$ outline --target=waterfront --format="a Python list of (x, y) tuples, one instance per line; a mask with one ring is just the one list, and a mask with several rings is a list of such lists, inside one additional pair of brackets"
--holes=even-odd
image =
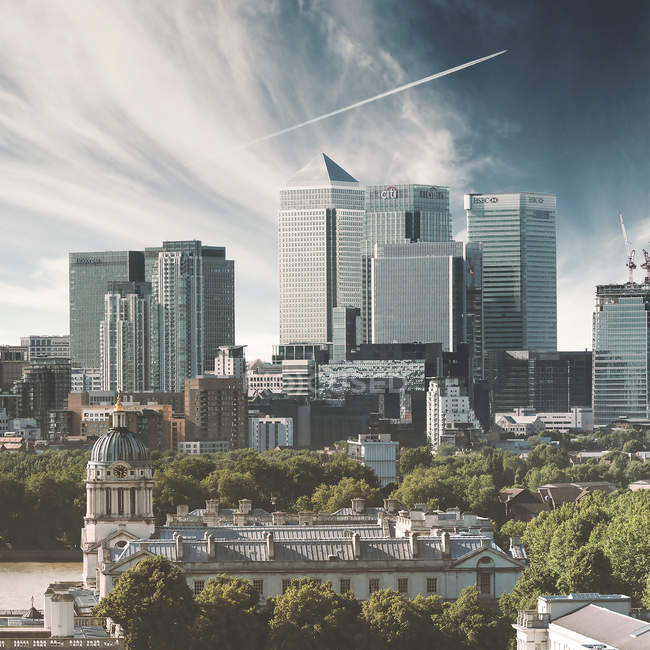
[(82, 564), (77, 562), (0, 562), (0, 609), (27, 609), (30, 605), (32, 596), (34, 596), (34, 604), (40, 610), (43, 606), (43, 593), (51, 582), (81, 580)]

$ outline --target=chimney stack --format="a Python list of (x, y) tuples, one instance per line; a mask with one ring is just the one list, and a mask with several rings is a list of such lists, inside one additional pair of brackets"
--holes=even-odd
[(216, 547), (215, 540), (214, 536), (206, 532), (205, 534), (205, 538), (207, 542), (207, 549), (208, 559), (212, 560), (216, 559)]
[(352, 536), (352, 546), (354, 559), (360, 559), (361, 555), (361, 538), (359, 533), (354, 533)]
[(266, 531), (264, 534), (267, 550), (267, 555), (269, 560), (273, 560), (275, 555), (274, 550), (274, 537), (272, 531)]
[(363, 498), (353, 498), (351, 501), (351, 506), (354, 513), (358, 514), (362, 514), (365, 508), (365, 504), (366, 500)]
[(252, 509), (252, 501), (249, 499), (240, 499), (239, 502), (239, 511), (247, 515), (251, 513)]
[(394, 513), (397, 509), (397, 500), (392, 498), (385, 498), (383, 501), (383, 509), (388, 513)]
[(419, 554), (419, 546), (417, 538), (418, 536), (418, 532), (411, 531), (409, 534), (409, 541), (411, 552), (413, 558), (417, 558)]
[(449, 558), (451, 554), (451, 550), (450, 535), (447, 531), (444, 531), (441, 536), (441, 546), (442, 554), (444, 558)]
[(176, 560), (178, 561), (183, 559), (183, 537), (175, 532), (173, 537), (175, 544), (176, 556)]

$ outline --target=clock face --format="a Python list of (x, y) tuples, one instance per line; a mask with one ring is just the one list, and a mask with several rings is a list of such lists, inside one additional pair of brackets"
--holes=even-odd
[(126, 466), (122, 465), (116, 465), (113, 469), (114, 475), (115, 477), (120, 478), (125, 478), (128, 474), (128, 469)]

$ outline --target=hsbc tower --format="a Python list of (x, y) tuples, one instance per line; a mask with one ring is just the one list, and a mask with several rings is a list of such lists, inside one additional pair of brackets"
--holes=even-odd
[(469, 242), (483, 244), (483, 292), (484, 350), (519, 350), (556, 351), (557, 344), (556, 195), (523, 192), (498, 194), (465, 194), (463, 207), (466, 211)]

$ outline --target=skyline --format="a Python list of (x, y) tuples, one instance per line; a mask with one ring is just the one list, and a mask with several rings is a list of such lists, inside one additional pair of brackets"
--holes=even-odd
[[(597, 284), (625, 282), (625, 249), (616, 212), (622, 209), (633, 247), (640, 251), (650, 238), (648, 132), (648, 6), (635, 2), (613, 11), (614, 3), (575, 3), (563, 9), (536, 4), (517, 8), (468, 1), (452, 7), (443, 1), (397, 8), (390, 3), (311, 3), (226, 6), (189, 3), (93, 6), (78, 2), (3, 9), (0, 79), (0, 118), (4, 133), (0, 150), (0, 203), (6, 252), (0, 265), (0, 310), (11, 316), (0, 323), (0, 342), (12, 344), (28, 334), (67, 333), (67, 254), (71, 251), (140, 249), (168, 239), (201, 239), (205, 245), (225, 246), (236, 265), (237, 343), (247, 344), (250, 358), (267, 357), (278, 338), (277, 220), (280, 186), (319, 151), (324, 151), (364, 184), (410, 182), (450, 186), (455, 237), (466, 238), (462, 195), (471, 192), (537, 191), (558, 194), (558, 329), (560, 350), (591, 348), (591, 319)], [(242, 151), (228, 151), (264, 132), (269, 133), (436, 71), (504, 48), (510, 51), (487, 66), (479, 66)], [(603, 49), (613, 35), (624, 47)], [(436, 39), (428, 34), (433, 21)]]

